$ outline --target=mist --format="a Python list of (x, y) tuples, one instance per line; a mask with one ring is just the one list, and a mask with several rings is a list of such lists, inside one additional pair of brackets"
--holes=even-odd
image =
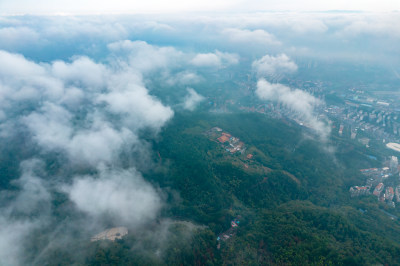
[[(394, 13), (381, 14), (358, 12), (299, 13), (295, 12), (251, 12), (214, 15), (209, 13), (188, 15), (32, 16), (0, 16), (0, 144), (13, 152), (13, 167), (2, 183), (0, 194), (0, 265), (14, 265), (39, 264), (53, 251), (64, 246), (73, 246), (74, 241), (89, 241), (91, 236), (113, 226), (123, 226), (136, 233), (135, 248), (146, 250), (141, 240), (148, 239), (159, 253), (151, 255), (162, 258), (165, 242), (174, 235), (169, 228), (180, 227), (185, 240), (204, 225), (165, 216), (171, 202), (179, 198), (179, 193), (148, 178), (146, 170), (158, 167), (167, 173), (170, 162), (162, 158), (152, 146), (178, 113), (211, 112), (217, 114), (238, 111), (228, 106), (238, 103), (249, 108), (271, 102), (280, 104), (292, 111), (303, 124), (317, 134), (321, 147), (331, 137), (330, 125), (316, 115), (316, 109), (324, 106), (324, 100), (293, 83), (297, 76), (303, 75), (310, 79), (330, 81), (343, 74), (351, 76), (346, 86), (358, 85), (359, 77), (351, 72), (355, 65), (361, 69), (366, 68), (391, 86), (397, 86), (400, 69), (400, 39), (399, 16)], [(33, 251), (28, 239), (39, 239), (37, 249)], [(229, 101), (215, 99), (221, 95), (229, 97)]]

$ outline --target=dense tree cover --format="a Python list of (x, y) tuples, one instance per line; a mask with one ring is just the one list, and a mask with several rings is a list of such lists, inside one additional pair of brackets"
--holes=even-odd
[(262, 211), (259, 218), (254, 223), (244, 237), (249, 242), (254, 241), (263, 243), (264, 253), (271, 254), (276, 264), (291, 264), (296, 265), (315, 264), (324, 265), (329, 264), (336, 265), (388, 263), (392, 264), (396, 263), (400, 255), (400, 248), (394, 243), (372, 233), (361, 230), (355, 226), (353, 222), (340, 212), (317, 206), (309, 202), (299, 201), (292, 201), (281, 205), (275, 209), (266, 211)]
[[(318, 142), (311, 132), (288, 121), (278, 121), (259, 114), (247, 114), (177, 113), (172, 121), (156, 138), (150, 136), (146, 139), (152, 146), (154, 164), (141, 170), (147, 180), (163, 189), (167, 203), (161, 214), (160, 219), (141, 232), (133, 231), (121, 240), (90, 242), (90, 235), (78, 239), (84, 239), (65, 246), (59, 243), (46, 246), (48, 232), (37, 232), (31, 241), (27, 241), (27, 247), (36, 258), (36, 265), (261, 265), (333, 265), (398, 264), (400, 260), (400, 223), (391, 219), (384, 211), (393, 212), (387, 207), (379, 204), (373, 196), (351, 199), (348, 192), (349, 186), (363, 183), (365, 178), (357, 169), (370, 167), (373, 162), (365, 156), (364, 147), (335, 137), (326, 143)], [(239, 138), (247, 145), (244, 154), (226, 152), (218, 142), (209, 139), (205, 132), (216, 125)], [(64, 216), (67, 211), (71, 215), (68, 199), (60, 193), (54, 196), (56, 209), (54, 225), (60, 222), (68, 222)], [(236, 234), (217, 248), (217, 236), (229, 228), (231, 219), (239, 216), (240, 224)], [(46, 161), (49, 171), (69, 171), (56, 166), (55, 159)], [(164, 227), (165, 219), (175, 221)], [(248, 153), (254, 154), (252, 159), (245, 158)], [(46, 252), (37, 257), (44, 247)], [(189, 225), (182, 221), (191, 221)], [(71, 234), (79, 235), (79, 231)]]
[[(137, 232), (114, 242), (107, 240), (94, 242), (84, 241), (77, 241), (72, 245), (69, 243), (61, 247), (60, 243), (54, 243), (48, 247), (44, 256), (37, 256), (36, 259), (29, 260), (29, 264), (44, 265), (148, 265), (212, 265), (216, 264), (220, 261), (217, 251), (215, 234), (208, 229), (203, 227), (199, 227), (191, 231), (183, 224), (178, 223), (164, 228), (167, 232), (163, 232), (168, 239), (166, 240), (156, 234), (144, 234)], [(40, 236), (37, 236), (36, 243), (40, 240)]]
[[(238, 114), (216, 115), (204, 114), (178, 115), (172, 123), (161, 133), (162, 139), (153, 145), (164, 161), (168, 160), (170, 164), (166, 176), (159, 176), (158, 182), (164, 182), (180, 192), (184, 202), (171, 209), (172, 213), (203, 224), (207, 224), (212, 231), (217, 234), (227, 227), (229, 219), (240, 214), (244, 222), (237, 236), (222, 244), (220, 252), (222, 264), (291, 264), (295, 265), (314, 264), (322, 265), (329, 264), (368, 264), (383, 263), (396, 264), (400, 257), (398, 241), (393, 235), (397, 235), (400, 229), (398, 222), (390, 220), (388, 216), (381, 212), (375, 198), (363, 199), (369, 204), (361, 204), (348, 196), (348, 187), (354, 184), (362, 184), (365, 178), (357, 171), (361, 168), (371, 167), (371, 162), (365, 155), (363, 147), (335, 138), (329, 143), (320, 143), (312, 139), (307, 131), (296, 126), (253, 114)], [(272, 169), (267, 174), (240, 167), (243, 155), (226, 153), (218, 144), (207, 139), (203, 133), (215, 125), (243, 140), (254, 155), (253, 161), (247, 162), (251, 167), (262, 166)], [(363, 214), (357, 209), (370, 210)]]

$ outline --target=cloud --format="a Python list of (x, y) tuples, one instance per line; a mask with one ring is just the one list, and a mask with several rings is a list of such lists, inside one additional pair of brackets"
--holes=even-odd
[(97, 42), (101, 42), (103, 41), (110, 42), (127, 38), (129, 34), (128, 32), (129, 28), (128, 25), (124, 25), (112, 17), (98, 16), (83, 17), (77, 16), (48, 16), (44, 20), (34, 21), (39, 24), (39, 29), (42, 36), (47, 41), (53, 41), (56, 39), (61, 40), (72, 40), (84, 38), (89, 38)]
[(153, 97), (149, 95), (147, 89), (140, 85), (131, 84), (127, 83), (125, 89), (121, 91), (118, 89), (113, 90), (108, 93), (102, 94), (97, 97), (97, 102), (102, 102), (107, 104), (107, 110), (112, 113), (121, 115), (124, 119), (125, 123), (133, 130), (149, 127), (156, 130), (160, 128), (173, 116), (173, 112), (171, 108), (165, 106)]
[[(83, 121), (84, 127), (78, 128), (72, 124), (75, 120), (72, 114), (65, 109), (57, 105), (50, 103), (45, 103), (40, 111), (34, 112), (27, 116), (23, 117), (22, 121), (28, 128), (32, 134), (33, 139), (46, 151), (50, 151), (61, 152), (66, 154), (70, 162), (81, 165), (90, 165), (95, 167), (100, 163), (110, 164), (119, 158), (119, 155), (124, 148), (134, 145), (140, 145), (136, 134), (139, 129), (151, 126), (157, 129), (167, 120), (171, 117), (173, 113), (170, 108), (165, 108), (156, 102), (154, 102), (150, 113), (142, 114), (135, 113), (130, 110), (126, 110), (128, 120), (126, 123), (130, 128), (125, 127), (117, 128), (110, 122), (106, 121), (105, 117), (99, 113), (92, 113)], [(116, 104), (118, 101), (109, 96), (105, 96), (109, 100)], [(142, 101), (142, 108), (148, 108), (146, 101)], [(131, 95), (127, 94), (125, 100), (129, 102)], [(162, 119), (157, 118), (161, 113)], [(140, 118), (140, 114), (147, 117)], [(122, 104), (121, 109), (125, 108)]]
[[(110, 163), (117, 158), (123, 146), (138, 145), (139, 141), (137, 137), (138, 131), (147, 127), (157, 132), (173, 115), (172, 109), (165, 106), (153, 96), (149, 95), (148, 91), (143, 85), (141, 68), (137, 69), (135, 65), (117, 59), (108, 66), (97, 63), (86, 57), (76, 57), (72, 62), (56, 61), (50, 64), (38, 64), (26, 59), (21, 55), (0, 51), (0, 88), (1, 118), (5, 119), (8, 113), (19, 113), (18, 107), (22, 101), (32, 103), (33, 110), (19, 119), (30, 131), (34, 140), (45, 150), (65, 153), (71, 162), (78, 162), (95, 166), (99, 163)], [(139, 46), (147, 50), (155, 49), (167, 57), (167, 52), (140, 42)], [(75, 113), (83, 102), (86, 110), (80, 114), (79, 121)], [(107, 114), (115, 114), (114, 121), (108, 121)], [(162, 65), (168, 66), (168, 59), (164, 57)], [(161, 66), (158, 60), (155, 67)]]
[(51, 196), (45, 184), (44, 180), (37, 176), (37, 172), (42, 168), (43, 164), (40, 160), (34, 159), (21, 162), (21, 168), (22, 174), (20, 178), (13, 181), (14, 185), (19, 188), (18, 192), (10, 193), (7, 198), (4, 198), (5, 192), (2, 192), (2, 202), (8, 202), (8, 206), (0, 208), (0, 265), (24, 265), (23, 260), (25, 257), (24, 245), (28, 240), (33, 230), (46, 226), (49, 222), (49, 215), (51, 200)]
[(84, 87), (88, 89), (97, 88), (101, 88), (105, 85), (106, 71), (107, 71), (105, 66), (94, 62), (90, 59), (86, 57), (78, 57), (71, 63), (66, 63), (62, 61), (57, 61), (53, 62), (51, 71), (55, 78), (63, 80), (66, 85), (73, 85), (79, 87)]
[(22, 118), (22, 121), (28, 128), (32, 133), (32, 137), (35, 139), (38, 144), (42, 146), (47, 150), (60, 149), (67, 145), (70, 139), (73, 132), (71, 121), (73, 115), (62, 107), (51, 103), (45, 103), (41, 108), (41, 112), (34, 112)]
[(220, 59), (223, 62), (228, 65), (235, 65), (239, 63), (239, 56), (238, 54), (228, 53), (221, 52), (217, 50), (215, 53)]
[(166, 78), (167, 85), (168, 84), (172, 86), (173, 85), (185, 85), (194, 84), (200, 82), (202, 78), (198, 75), (195, 73), (188, 71), (183, 71), (174, 75), (168, 76)]
[(396, 14), (380, 14), (373, 16), (369, 16), (364, 14), (360, 14), (360, 15), (352, 17), (343, 17), (338, 21), (342, 23), (335, 33), (337, 38), (342, 38), (351, 39), (364, 36), (362, 35), (371, 36), (376, 36), (382, 38), (387, 38), (400, 39), (400, 30), (397, 26), (400, 21), (400, 17)]
[(15, 102), (28, 101), (32, 102), (36, 101), (41, 97), (45, 97), (52, 100), (60, 99), (62, 97), (64, 90), (62, 82), (48, 74), (47, 65), (45, 64), (40, 65), (26, 59), (22, 55), (10, 53), (0, 50), (0, 86), (2, 89), (0, 93), (0, 100), (3, 104), (0, 108), (6, 107)]
[(0, 49), (15, 49), (16, 47), (20, 47), (26, 45), (26, 43), (28, 43), (35, 44), (39, 39), (39, 35), (35, 30), (28, 27), (21, 26), (23, 27), (8, 27), (0, 28), (0, 40), (2, 40), (0, 43)]
[[(52, 216), (48, 214), (54, 190), (67, 196), (66, 204), (74, 203), (67, 212), (75, 213), (78, 209), (80, 215), (72, 216), (64, 223), (75, 222), (83, 217), (94, 224), (107, 220), (111, 224), (126, 223), (129, 228), (153, 221), (163, 207), (163, 193), (152, 184), (146, 181), (134, 167), (143, 158), (147, 158), (151, 146), (140, 136), (145, 132), (158, 133), (174, 115), (173, 110), (154, 95), (154, 76), (170, 86), (187, 86), (203, 80), (196, 68), (221, 68), (239, 64), (241, 57), (234, 52), (243, 53), (243, 61), (259, 56), (251, 66), (259, 77), (295, 73), (299, 55), (313, 56), (324, 49), (330, 50), (323, 55), (330, 58), (338, 51), (348, 57), (350, 44), (356, 47), (367, 36), (371, 42), (390, 41), (400, 36), (396, 16), (375, 16), (363, 14), (319, 14), (253, 13), (247, 14), (223, 15), (217, 18), (210, 16), (156, 17), (143, 16), (132, 18), (123, 16), (61, 17), (0, 17), (0, 48), (9, 50), (0, 52), (0, 138), (4, 143), (8, 137), (23, 135), (36, 145), (26, 148), (39, 157), (57, 159), (62, 169), (55, 174), (44, 177), (39, 170), (44, 162), (27, 161), (21, 164), (21, 177), (10, 184), (20, 191), (1, 191), (1, 199), (7, 199), (0, 211), (0, 264), (18, 264), (18, 259), (24, 253), (23, 246), (28, 236), (37, 228), (45, 228)], [(259, 79), (256, 94), (260, 99), (278, 102), (290, 109), (308, 126), (315, 130), (324, 140), (329, 134), (329, 128), (315, 116), (315, 108), (323, 103), (307, 92)], [(187, 110), (194, 110), (205, 97), (189, 87), (182, 106)], [(213, 50), (197, 54), (186, 46), (198, 41), (198, 47), (214, 47)], [(126, 164), (121, 162), (126, 156), (136, 156)], [(378, 51), (387, 49), (389, 45), (377, 45)], [(275, 56), (264, 55), (267, 48)], [(171, 97), (165, 89), (162, 96)], [(9, 51), (22, 51), (23, 56)], [(391, 58), (397, 58), (399, 53), (394, 53)], [(59, 230), (66, 229), (63, 223)], [(142, 38), (148, 42), (133, 39)], [(379, 56), (366, 50), (372, 56)], [(164, 47), (165, 43), (174, 45)], [(399, 48), (394, 45), (393, 51)]]
[(222, 31), (222, 34), (227, 37), (227, 38), (230, 42), (255, 44), (268, 46), (269, 45), (278, 45), (282, 44), (275, 38), (275, 36), (269, 33), (262, 29), (252, 30), (233, 28), (229, 28)]
[(175, 67), (182, 64), (184, 58), (184, 54), (172, 47), (160, 47), (151, 45), (143, 41), (135, 41), (125, 40), (112, 43), (107, 46), (110, 51), (116, 56), (119, 56), (119, 60), (126, 61), (129, 65), (129, 67), (138, 71), (144, 74), (158, 69), (164, 69), (168, 68)]
[(374, 0), (367, 1), (355, 0), (349, 2), (341, 0), (332, 1), (332, 0), (317, 2), (309, 0), (299, 2), (291, 0), (281, 1), (276, 0), (262, 1), (249, 0), (245, 1), (232, 0), (234, 1), (220, 0), (186, 1), (184, 2), (176, 0), (165, 2), (158, 0), (154, 0), (142, 2), (116, 0), (111, 3), (107, 1), (90, 1), (86, 0), (82, 1), (73, 0), (66, 2), (55, 3), (49, 0), (39, 0), (35, 2), (16, 0), (5, 0), (0, 3), (1, 10), (6, 14), (27, 14), (52, 14), (63, 13), (86, 14), (141, 14), (145, 13), (156, 14), (160, 14), (170, 13), (176, 15), (176, 13), (182, 13), (204, 12), (209, 11), (213, 12), (217, 11), (228, 12), (249, 12), (253, 13), (262, 10), (269, 10), (274, 11), (287, 10), (296, 12), (303, 11), (350, 10), (377, 11), (391, 11), (400, 9), (400, 4), (395, 0), (378, 1)]
[(275, 56), (266, 55), (260, 59), (253, 62), (252, 65), (253, 70), (255, 70), (257, 74), (257, 76), (269, 76), (279, 74), (291, 73), (296, 72), (298, 68), (296, 64), (292, 61), (290, 59), (287, 55), (283, 54), (278, 55), (274, 57)]
[[(27, 39), (16, 41), (18, 45), (13, 44), (2, 48), (21, 53), (30, 58), (46, 57), (46, 61), (61, 59), (65, 60), (74, 55), (81, 54), (89, 55), (93, 58), (99, 58), (104, 59), (105, 46), (112, 41), (116, 43), (129, 38), (136, 38), (153, 43), (168, 43), (177, 47), (186, 46), (194, 41), (198, 42), (203, 47), (211, 47), (257, 56), (267, 53), (285, 53), (296, 57), (303, 56), (317, 58), (358, 59), (368, 57), (376, 61), (382, 61), (382, 55), (387, 60), (397, 61), (392, 56), (393, 51), (398, 54), (397, 46), (393, 45), (400, 35), (397, 27), (398, 17), (395, 13), (381, 14), (377, 13), (335, 12), (316, 12), (312, 13), (286, 12), (254, 12), (247, 13), (221, 14), (217, 17), (211, 14), (155, 16), (146, 15), (133, 17), (121, 16), (68, 16), (34, 17), (18, 16), (3, 18), (0, 22), (0, 27), (6, 32), (22, 32), (14, 35)], [(72, 45), (78, 40), (81, 45)], [(28, 30), (34, 34), (24, 34)], [(299, 53), (301, 49), (309, 51)], [(371, 39), (373, 35), (379, 37)], [(184, 61), (191, 61), (184, 57)]]
[(39, 112), (34, 112), (27, 116), (23, 117), (22, 121), (28, 128), (32, 134), (33, 139), (46, 151), (65, 152), (70, 161), (75, 164), (96, 166), (100, 163), (110, 163), (117, 158), (123, 146), (129, 144), (134, 144), (137, 139), (129, 130), (124, 128), (117, 130), (108, 122), (103, 120), (100, 115), (94, 114), (88, 118), (88, 128), (75, 128), (73, 125), (73, 115), (63, 108), (51, 103), (46, 103)]
[[(134, 167), (148, 158), (149, 148), (145, 140), (140, 138), (141, 131), (157, 133), (174, 115), (172, 109), (150, 94), (142, 79), (150, 72), (171, 67), (170, 62), (183, 53), (171, 48), (156, 47), (143, 42), (125, 42), (127, 47), (119, 47), (115, 44), (109, 58), (101, 64), (85, 56), (75, 56), (68, 61), (58, 60), (53, 62), (39, 63), (29, 60), (21, 55), (0, 50), (0, 131), (1, 141), (6, 141), (14, 132), (32, 140), (29, 149), (38, 156), (45, 158), (50, 154), (61, 166), (60, 175), (55, 180), (38, 178), (36, 167), (41, 163), (33, 162), (21, 164), (24, 172), (19, 179), (12, 182), (19, 192), (3, 191), (1, 195), (8, 195), (6, 207), (1, 209), (0, 220), (0, 264), (13, 265), (23, 264), (24, 243), (35, 230), (44, 231), (47, 224), (53, 218), (50, 212), (52, 199), (51, 193), (55, 191), (66, 194), (75, 207), (67, 210), (70, 221), (78, 223), (80, 215), (72, 214), (77, 210), (88, 215), (92, 224), (103, 224), (103, 218), (116, 224), (124, 223), (127, 227), (136, 227), (153, 220), (163, 206), (162, 192), (146, 181)], [(127, 169), (122, 168), (121, 154), (141, 158), (128, 163)], [(52, 239), (53, 235), (49, 232), (48, 243), (56, 241), (61, 248), (60, 243), (69, 237), (54, 232), (60, 240)], [(83, 169), (90, 169), (91, 175), (80, 175), (76, 173)], [(64, 171), (75, 177), (70, 184), (70, 177), (63, 175)], [(59, 224), (64, 229), (70, 225)], [(91, 230), (83, 229), (86, 233)], [(42, 256), (36, 254), (31, 257)]]
[(39, 212), (47, 206), (49, 209), (50, 205), (51, 196), (46, 185), (45, 181), (38, 176), (39, 174), (43, 172), (44, 162), (38, 159), (29, 159), (21, 162), (20, 166), (22, 173), (21, 177), (17, 180), (12, 183), (21, 189), (20, 190), (15, 198), (15, 200), (13, 203), (14, 210), (13, 211), (26, 214)]
[(102, 169), (97, 177), (91, 176), (75, 177), (71, 186), (64, 187), (71, 201), (75, 203), (78, 209), (90, 215), (100, 219), (105, 217), (114, 221), (120, 224), (127, 224), (131, 226), (138, 227), (143, 224), (154, 219), (162, 206), (162, 200), (157, 192), (150, 184), (145, 181), (135, 169), (123, 170)]
[(208, 53), (204, 54), (199, 54), (194, 57), (191, 61), (191, 62), (194, 66), (201, 67), (219, 67), (221, 64), (221, 60), (216, 54), (212, 53)]
[[(278, 35), (282, 33), (290, 33), (291, 35), (295, 34), (297, 36), (304, 34), (315, 34), (313, 33), (322, 34), (324, 33), (330, 28), (325, 24), (324, 19), (329, 15), (320, 13), (290, 13), (288, 12), (284, 13), (280, 12), (274, 14), (270, 13), (258, 12), (250, 15), (238, 15), (238, 17), (233, 17), (232, 19), (237, 21), (237, 27), (256, 28), (261, 30), (264, 29), (275, 33)], [(233, 21), (230, 23), (234, 24)]]
[[(187, 221), (177, 221), (169, 219), (162, 219), (157, 225), (153, 226), (152, 230), (141, 231), (135, 232), (135, 236), (140, 239), (145, 241), (137, 241), (132, 248), (137, 251), (143, 251), (143, 255), (144, 254), (154, 255), (165, 260), (169, 259), (168, 258), (168, 251), (171, 247), (168, 242), (174, 241), (174, 243), (178, 243), (178, 246), (174, 244), (174, 248), (183, 249), (189, 247), (193, 240), (193, 234), (195, 234), (197, 230), (200, 230), (206, 228), (204, 226), (200, 226)], [(149, 248), (149, 244), (151, 244), (152, 248)]]
[(314, 108), (322, 103), (319, 99), (304, 91), (297, 89), (291, 89), (285, 85), (279, 84), (272, 84), (264, 79), (260, 79), (257, 83), (256, 95), (261, 99), (264, 100), (279, 102), (285, 105), (289, 109), (295, 112), (299, 117), (305, 121), (305, 125), (310, 126), (320, 136), (322, 140), (326, 140), (330, 132), (330, 128), (325, 124), (321, 121), (318, 120), (314, 114)]
[(205, 99), (202, 95), (198, 94), (194, 89), (190, 88), (187, 89), (188, 94), (186, 96), (184, 100), (184, 104), (183, 105), (184, 109), (191, 111), (193, 111), (199, 103)]
[(227, 65), (231, 65), (238, 64), (239, 60), (239, 56), (236, 54), (224, 53), (217, 50), (215, 53), (204, 53), (198, 54), (190, 61), (192, 65), (196, 66), (197, 67), (219, 67), (223, 64)]
[(25, 59), (22, 55), (14, 54), (4, 51), (0, 50), (0, 71), (1, 79), (7, 78), (11, 77), (16, 79), (23, 80), (28, 77), (35, 76), (41, 76), (45, 74), (44, 68), (32, 62)]

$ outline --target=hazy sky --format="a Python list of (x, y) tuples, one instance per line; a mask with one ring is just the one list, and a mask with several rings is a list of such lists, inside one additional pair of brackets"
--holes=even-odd
[(0, 0), (0, 14), (19, 14), (23, 13), (38, 14), (72, 13), (77, 14), (116, 13), (167, 13), (180, 12), (213, 11), (245, 12), (248, 11), (312, 11), (345, 10), (376, 11), (381, 12), (400, 10), (400, 0), (325, 0), (321, 1), (309, 0), (267, 0), (263, 1), (255, 0), (188, 0), (184, 1), (180, 0), (171, 0), (167, 1), (163, 0), (133, 0), (129, 1), (123, 0), (55, 0)]

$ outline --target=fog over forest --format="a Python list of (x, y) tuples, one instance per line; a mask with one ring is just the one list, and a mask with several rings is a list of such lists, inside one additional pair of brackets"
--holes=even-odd
[[(377, 90), (398, 91), (400, 76), (400, 17), (396, 12), (378, 13), (364, 12), (208, 12), (191, 14), (87, 15), (0, 15), (0, 265), (56, 265), (58, 253), (66, 265), (97, 265), (91, 260), (98, 249), (111, 250), (119, 245), (90, 243), (92, 236), (111, 227), (126, 227), (132, 239), (122, 245), (127, 253), (116, 253), (115, 257), (138, 256), (138, 261), (116, 260), (108, 265), (193, 263), (187, 257), (175, 255), (176, 262), (169, 260), (177, 242), (188, 248), (182, 250), (199, 260), (209, 256), (214, 264), (229, 263), (227, 249), (217, 248), (216, 238), (236, 215), (254, 217), (280, 211), (296, 201), (304, 201), (301, 206), (312, 213), (314, 207), (323, 213), (340, 206), (350, 206), (357, 212), (359, 202), (345, 203), (327, 196), (329, 203), (318, 204), (313, 195), (323, 186), (347, 195), (349, 187), (345, 171), (355, 179), (361, 179), (359, 172), (346, 165), (346, 159), (341, 158), (341, 152), (358, 153), (359, 145), (352, 149), (336, 139), (335, 122), (317, 113), (329, 104), (338, 87), (344, 90), (358, 86), (373, 92), (366, 84), (373, 84)], [(254, 157), (254, 170), (220, 170), (227, 165), (227, 152), (203, 136), (205, 131), (217, 126), (243, 140)], [(285, 108), (307, 128), (303, 131), (285, 121), (259, 122), (251, 117), (230, 119), (229, 115), (239, 115), (254, 106)], [(274, 210), (277, 200), (255, 199), (250, 195), (271, 195), (268, 189), (257, 193), (254, 183), (262, 187), (270, 174), (270, 180), (284, 180), (292, 185), (270, 184), (275, 192), (282, 187), (284, 195), (292, 195)], [(236, 237), (241, 244), (247, 241), (262, 249), (258, 236), (248, 233), (245, 222)], [(296, 85), (316, 80), (325, 84), (326, 94)], [(265, 255), (268, 259), (258, 264), (297, 263)], [(337, 183), (331, 181), (335, 176), (324, 177), (321, 173), (339, 167)], [(233, 178), (243, 174), (247, 178), (226, 182), (220, 171)], [(297, 163), (307, 170), (297, 170), (285, 164), (300, 162), (301, 157), (306, 163)], [(399, 242), (394, 241), (393, 262), (398, 256)], [(77, 252), (70, 247), (77, 244), (87, 247)], [(194, 198), (198, 196), (208, 198), (212, 204)], [(232, 156), (232, 167), (242, 158)], [(256, 134), (265, 135), (268, 146)], [(312, 173), (318, 174), (322, 181), (315, 181)], [(350, 219), (351, 215), (345, 216), (337, 224)], [(255, 229), (261, 220), (253, 219)], [(245, 263), (237, 258), (229, 262)], [(318, 165), (322, 159), (329, 166)], [(246, 192), (236, 189), (246, 185)], [(370, 229), (362, 228), (361, 236)], [(296, 193), (290, 194), (292, 187), (296, 187)], [(254, 177), (257, 182), (245, 183)], [(359, 164), (367, 168), (367, 161)], [(200, 150), (209, 145), (209, 151)], [(297, 152), (302, 154), (284, 157)], [(345, 94), (338, 89), (337, 95)], [(215, 165), (206, 165), (215, 160)]]

